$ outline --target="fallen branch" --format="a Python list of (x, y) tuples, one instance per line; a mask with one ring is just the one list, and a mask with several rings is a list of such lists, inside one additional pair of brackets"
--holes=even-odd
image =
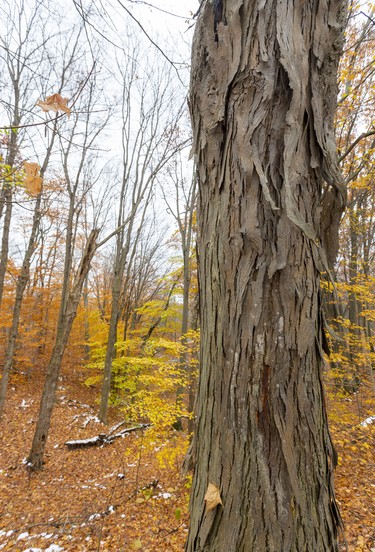
[(116, 438), (124, 437), (130, 433), (136, 431), (147, 428), (151, 424), (141, 424), (134, 427), (124, 429), (114, 434), (100, 434), (92, 438), (75, 440), (67, 441), (64, 444), (71, 450), (79, 448), (85, 448), (93, 446), (101, 446), (112, 443)]

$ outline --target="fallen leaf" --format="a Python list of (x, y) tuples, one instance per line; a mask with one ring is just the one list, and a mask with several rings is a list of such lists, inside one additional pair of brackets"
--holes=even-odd
[(206, 511), (209, 512), (212, 510), (219, 504), (223, 505), (222, 502), (220, 495), (220, 492), (217, 486), (213, 483), (209, 483), (204, 499), (206, 502)]
[(25, 172), (25, 176), (24, 183), (27, 191), (30, 195), (35, 196), (41, 192), (43, 179), (39, 175), (40, 167), (37, 163), (30, 162), (24, 162), (23, 167)]
[(36, 105), (42, 108), (44, 112), (52, 111), (56, 112), (60, 110), (65, 112), (70, 117), (71, 109), (67, 106), (68, 98), (63, 98), (60, 94), (56, 93), (46, 98), (46, 100), (42, 101), (41, 100), (36, 103)]

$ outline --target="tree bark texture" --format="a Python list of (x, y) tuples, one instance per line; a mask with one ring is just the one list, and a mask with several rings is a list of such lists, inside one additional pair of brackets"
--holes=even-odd
[[(326, 267), (335, 250), (337, 226), (345, 200), (336, 158), (336, 150), (332, 124), (337, 92), (336, 80), (345, 10), (344, 1), (299, 0), (221, 0), (202, 4), (194, 37), (190, 101), (199, 184), (198, 238), (201, 327), (201, 367), (197, 403), (197, 428), (193, 446), (195, 466), (191, 498), (191, 526), (185, 550), (189, 552), (325, 552), (338, 550), (337, 537), (341, 519), (335, 501), (332, 478), (335, 456), (328, 429), (321, 378), (323, 334), (318, 273)], [(204, 498), (209, 482), (219, 487), (223, 504), (207, 513)]]

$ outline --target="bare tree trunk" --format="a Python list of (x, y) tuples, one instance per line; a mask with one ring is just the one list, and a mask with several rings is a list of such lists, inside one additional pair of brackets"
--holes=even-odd
[[(177, 177), (175, 182), (176, 200), (176, 208), (172, 209), (166, 197), (164, 197), (170, 211), (173, 215), (178, 225), (181, 241), (181, 246), (183, 261), (183, 296), (182, 311), (181, 334), (181, 344), (186, 347), (186, 339), (185, 335), (189, 329), (190, 296), (191, 278), (191, 258), (193, 235), (193, 224), (194, 214), (196, 207), (196, 197), (197, 179), (194, 172), (188, 191), (184, 190), (184, 182), (182, 178), (180, 183)], [(179, 362), (180, 370), (188, 376), (190, 371), (190, 381), (191, 379), (191, 372), (188, 359), (188, 355), (185, 350), (180, 356)], [(176, 400), (177, 406), (182, 406), (183, 400), (187, 391), (186, 387), (182, 385), (178, 385), (176, 392)], [(182, 418), (179, 416), (174, 425), (175, 429), (182, 430)], [(180, 193), (179, 186), (181, 186), (185, 203), (180, 205)], [(189, 413), (191, 413), (191, 398), (188, 393), (188, 405)]]
[(12, 213), (12, 193), (11, 188), (6, 188), (4, 194), (6, 205), (5, 210), (4, 223), (1, 243), (0, 264), (0, 306), (2, 301), (4, 288), (5, 278), (7, 267), (8, 259), (9, 243), (10, 225)]
[[(8, 183), (4, 183), (4, 193), (5, 211), (1, 243), (0, 262), (0, 306), (1, 306), (3, 295), (5, 279), (7, 268), (9, 249), (9, 243), (10, 227), (13, 208), (13, 198), (12, 185)], [(10, 136), (10, 142), (8, 148), (8, 152), (6, 161), (6, 165), (9, 167), (10, 171), (15, 171), (15, 163), (18, 145), (17, 142), (17, 131), (12, 129)], [(13, 124), (16, 128), (20, 123), (19, 108), (19, 85), (18, 80), (13, 80), (14, 88), (15, 104), (13, 118)]]
[[(349, 296), (349, 320), (351, 324), (351, 332), (354, 337), (359, 337), (359, 333), (358, 305), (357, 294), (354, 287), (358, 284), (358, 273), (359, 275), (358, 266), (359, 257), (358, 236), (358, 228), (357, 230), (358, 223), (356, 209), (350, 209), (349, 215), (350, 219), (350, 248), (349, 271), (349, 283), (350, 287)], [(355, 350), (356, 345), (355, 343), (354, 348)]]
[[(197, 404), (197, 431), (192, 445), (196, 462), (191, 497), (191, 524), (185, 552), (317, 552), (338, 551), (337, 537), (340, 520), (333, 489), (332, 473), (336, 460), (329, 433), (320, 373), (322, 368), (322, 319), (320, 309), (319, 271), (327, 266), (328, 206), (322, 193), (325, 180), (331, 187), (335, 210), (344, 208), (332, 126), (336, 97), (336, 74), (341, 42), (343, 2), (300, 2), (289, 0), (221, 0), (203, 4), (195, 32), (190, 99), (200, 189), (199, 230), (199, 255), (200, 307), (202, 332), (200, 374)], [(223, 504), (208, 512), (205, 506), (205, 495), (210, 482), (219, 488)], [(332, 223), (332, 240), (337, 229)]]
[(115, 346), (117, 339), (117, 332), (120, 308), (120, 297), (122, 282), (122, 278), (124, 270), (120, 271), (120, 267), (118, 265), (121, 259), (117, 258), (117, 266), (115, 268), (111, 300), (111, 314), (109, 324), (109, 332), (107, 340), (106, 355), (105, 359), (101, 398), (99, 413), (99, 418), (103, 423), (107, 423), (109, 398), (111, 386), (112, 362), (115, 350)]
[(85, 339), (84, 351), (85, 361), (89, 362), (90, 356), (90, 346), (89, 342), (90, 336), (89, 313), (89, 298), (88, 281), (87, 277), (84, 284), (83, 294), (84, 316), (84, 341)]
[[(12, 324), (8, 340), (2, 376), (0, 391), (0, 420), (2, 416), (5, 403), (6, 395), (10, 372), (12, 366), (19, 328), (20, 316), (24, 292), (28, 283), (29, 279), (31, 261), (37, 245), (41, 219), (42, 215), (41, 209), (42, 197), (42, 189), (35, 201), (32, 225), (29, 239), (26, 251), (24, 257), (20, 273), (17, 279), (13, 312)], [(56, 133), (57, 120), (55, 120), (52, 138), (48, 147), (43, 165), (40, 172), (41, 176), (43, 176), (47, 168), (52, 150)]]
[[(196, 374), (197, 368), (194, 372), (191, 368), (188, 388), (188, 412), (193, 415), (194, 411), (194, 407), (197, 393), (197, 378)], [(199, 296), (197, 293), (193, 303), (191, 321), (190, 325), (192, 330), (197, 331), (199, 327)], [(192, 438), (195, 429), (195, 420), (194, 416), (188, 418), (188, 432)], [(195, 361), (198, 355), (194, 353)]]
[[(136, 110), (132, 97), (136, 85), (138, 68), (135, 62), (136, 49), (133, 51), (134, 59), (125, 68), (117, 67), (123, 78), (122, 121), (123, 139), (122, 172), (122, 183), (119, 200), (118, 226), (122, 224), (127, 215), (127, 229), (119, 235), (116, 250), (110, 326), (105, 363), (99, 417), (103, 423), (107, 423), (108, 408), (112, 371), (112, 362), (117, 336), (117, 326), (121, 312), (120, 297), (126, 265), (131, 267), (134, 259), (133, 255), (146, 217), (148, 203), (151, 199), (152, 186), (158, 174), (183, 144), (175, 140), (175, 133), (181, 113), (175, 115), (171, 105), (169, 120), (161, 116), (161, 109), (165, 111), (165, 93), (171, 89), (168, 73), (163, 79), (153, 83), (151, 88), (153, 92), (150, 96), (149, 80), (145, 78), (145, 82), (137, 92), (139, 98)], [(165, 141), (166, 131), (169, 137)]]
[(99, 233), (99, 229), (94, 229), (90, 233), (77, 275), (71, 291), (65, 301), (61, 300), (61, 306), (58, 324), (56, 341), (47, 371), (47, 374), (43, 391), (37, 424), (34, 435), (31, 451), (27, 461), (29, 469), (36, 470), (42, 469), (43, 464), (43, 458), (50, 426), (56, 391), (64, 352), (67, 345), (71, 330), (76, 314), (82, 291), (83, 285), (89, 271), (91, 262), (96, 250), (96, 241)]
[(38, 195), (35, 207), (32, 227), (28, 245), (19, 276), (17, 280), (13, 313), (12, 324), (9, 335), (4, 365), (2, 373), (0, 392), (0, 420), (3, 412), (10, 372), (14, 357), (14, 353), (17, 339), (23, 295), (29, 279), (30, 265), (37, 241), (37, 234), (41, 215), (40, 211), (41, 199), (41, 194)]
[[(48, 435), (58, 380), (64, 352), (67, 345), (72, 326), (75, 318), (84, 283), (89, 271), (91, 262), (96, 250), (111, 237), (113, 233), (99, 244), (96, 243), (99, 232), (97, 228), (92, 229), (87, 239), (86, 246), (82, 254), (79, 266), (72, 283), (72, 273), (78, 221), (82, 206), (91, 187), (91, 172), (85, 173), (85, 168), (89, 167), (88, 156), (90, 149), (108, 121), (104, 120), (90, 130), (90, 110), (88, 110), (81, 147), (81, 154), (79, 162), (73, 176), (70, 165), (70, 159), (71, 147), (75, 140), (69, 140), (65, 148), (61, 145), (65, 182), (69, 198), (66, 227), (64, 269), (60, 304), (55, 343), (47, 370), (45, 385), (43, 391), (38, 419), (28, 463), (31, 470), (42, 469), (44, 452)], [(94, 101), (92, 82), (88, 88), (86, 100), (86, 106), (92, 105)], [(80, 134), (79, 125), (82, 121), (76, 118), (71, 133), (72, 138)]]

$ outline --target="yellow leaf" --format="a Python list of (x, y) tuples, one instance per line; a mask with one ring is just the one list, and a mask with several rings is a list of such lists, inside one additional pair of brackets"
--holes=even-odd
[(31, 195), (34, 196), (38, 195), (42, 189), (42, 183), (43, 181), (39, 174), (40, 166), (36, 163), (24, 162), (23, 167), (26, 174), (24, 181), (27, 192)]
[(142, 544), (140, 540), (138, 539), (134, 541), (132, 546), (134, 550), (140, 550), (142, 548)]
[(368, 549), (367, 548), (366, 544), (366, 540), (363, 536), (359, 536), (357, 540), (355, 552), (363, 552)]
[(217, 486), (213, 483), (209, 483), (204, 499), (206, 502), (206, 511), (209, 512), (212, 510), (219, 504), (223, 505), (222, 502), (220, 495), (220, 492)]
[(42, 101), (41, 100), (36, 103), (36, 105), (42, 108), (44, 112), (52, 111), (56, 112), (60, 110), (65, 112), (69, 117), (71, 112), (70, 108), (68, 108), (67, 104), (68, 100), (67, 98), (63, 98), (60, 94), (56, 93), (46, 98), (46, 100)]

